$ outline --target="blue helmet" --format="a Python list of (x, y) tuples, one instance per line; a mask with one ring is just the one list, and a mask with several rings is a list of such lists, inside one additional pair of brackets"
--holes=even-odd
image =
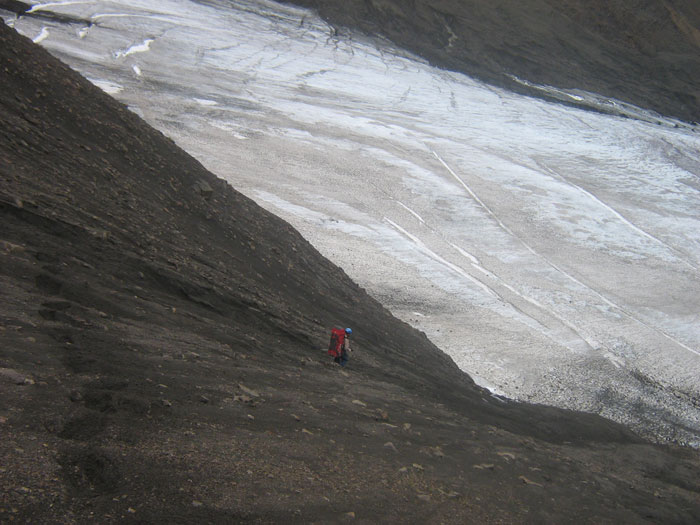
[(352, 334), (352, 329), (350, 328), (346, 328), (345, 331), (345, 333), (349, 335)]

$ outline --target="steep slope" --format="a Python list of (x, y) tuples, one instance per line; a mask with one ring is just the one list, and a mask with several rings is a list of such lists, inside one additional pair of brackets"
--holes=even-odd
[(475, 0), (406, 1), (391, 0), (295, 0), (291, 3), (314, 8), (332, 24), (358, 28), (370, 34), (379, 34), (443, 67), (463, 72), (490, 82), (523, 92), (544, 95), (541, 91), (528, 88), (513, 79), (512, 74), (531, 83), (571, 89), (583, 89), (689, 121), (700, 120), (700, 91), (696, 80), (700, 75), (700, 5), (692, 0), (639, 0), (633, 1), (532, 0), (525, 2), (502, 0), (486, 3)]
[[(0, 521), (111, 522), (128, 517), (149, 522), (300, 521), (356, 519), (409, 522), (556, 521), (586, 515), (589, 520), (694, 522), (700, 519), (697, 453), (647, 445), (622, 427), (594, 416), (508, 402), (481, 390), (421, 334), (396, 319), (315, 250), (289, 226), (211, 175), (167, 138), (38, 47), (0, 23), (0, 210), (2, 214), (0, 337), (0, 455)], [(347, 371), (330, 365), (322, 347), (333, 323), (354, 327), (356, 352)]]

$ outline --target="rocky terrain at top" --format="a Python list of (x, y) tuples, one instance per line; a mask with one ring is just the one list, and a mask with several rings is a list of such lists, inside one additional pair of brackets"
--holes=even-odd
[(372, 35), (380, 35), (444, 68), (460, 71), (488, 82), (521, 92), (544, 96), (544, 92), (517, 81), (513, 76), (533, 84), (554, 86), (563, 89), (580, 89), (616, 99), (690, 122), (700, 120), (700, 5), (694, 0), (532, 0), (521, 2), (502, 0), (483, 2), (476, 0), (294, 0), (290, 3), (313, 8), (330, 23), (340, 28), (351, 27)]
[[(481, 389), (422, 334), (395, 318), (291, 228), (212, 175), (158, 131), (30, 41), (0, 23), (0, 289), (0, 456), (0, 521), (24, 523), (146, 522), (151, 523), (293, 522), (496, 523), (697, 523), (700, 519), (699, 455), (695, 450), (648, 444), (621, 426), (596, 416), (508, 401)], [(355, 351), (346, 369), (332, 365), (324, 349), (332, 325), (353, 326)]]

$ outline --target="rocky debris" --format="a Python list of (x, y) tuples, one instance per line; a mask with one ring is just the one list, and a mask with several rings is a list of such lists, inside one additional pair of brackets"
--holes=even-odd
[(377, 409), (375, 419), (378, 421), (389, 421), (389, 415), (387, 411), (382, 409)]
[(433, 447), (423, 447), (420, 449), (420, 453), (433, 457), (440, 458), (446, 457), (440, 446), (435, 446)]
[(15, 370), (6, 368), (0, 368), (0, 380), (18, 385), (30, 385), (34, 384), (34, 380)]
[(74, 402), (79, 402), (83, 400), (83, 396), (81, 392), (78, 390), (72, 390), (69, 395), (70, 400)]
[(239, 383), (238, 388), (248, 396), (252, 398), (257, 398), (261, 395), (254, 390), (249, 388), (244, 385)]
[(208, 200), (213, 196), (214, 191), (210, 185), (206, 181), (202, 180), (198, 180), (193, 186), (193, 190), (200, 196), (206, 200)]
[(543, 485), (539, 483), (533, 481), (522, 475), (517, 478), (522, 482), (527, 485), (531, 485), (539, 487), (543, 487)]

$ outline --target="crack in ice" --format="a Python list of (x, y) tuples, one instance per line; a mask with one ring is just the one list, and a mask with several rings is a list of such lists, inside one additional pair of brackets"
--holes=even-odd
[(700, 356), (700, 351), (696, 350), (673, 337), (662, 329), (652, 326), (633, 315), (625, 309), (606, 297), (600, 292), (589, 286), (567, 272), (551, 261), (546, 257), (538, 253), (523, 240), (519, 237), (498, 218), (495, 214), (447, 164), (436, 152), (431, 150), (433, 154), (455, 179), (459, 182), (478, 204), (484, 208), (499, 225), (503, 229), (527, 249), (532, 254), (541, 259), (557, 271), (575, 283), (594, 293), (594, 294), (608, 305), (624, 314), (629, 319), (661, 335), (687, 351)]

